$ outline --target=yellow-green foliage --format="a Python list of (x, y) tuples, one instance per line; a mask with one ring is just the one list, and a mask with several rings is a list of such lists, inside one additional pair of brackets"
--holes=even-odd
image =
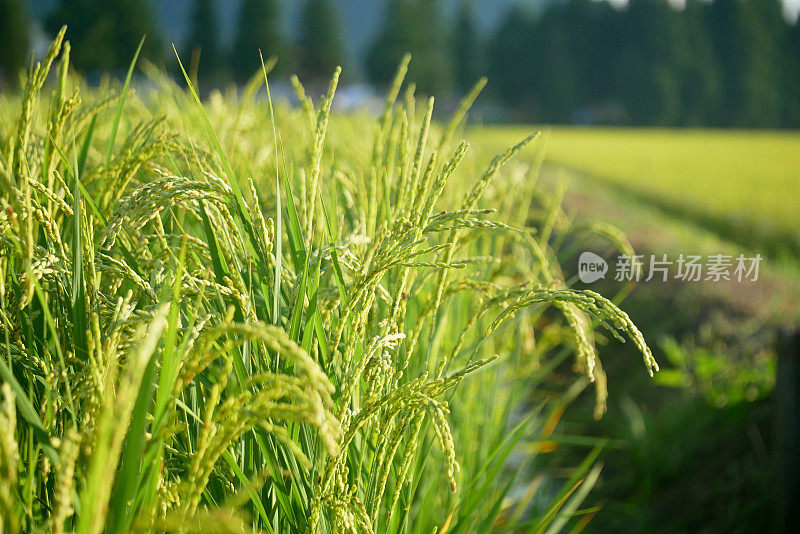
[[(361, 115), (330, 115), (338, 71), (321, 103), (303, 97), (301, 110), (277, 105), (259, 95), (270, 65), (241, 91), (213, 92), (202, 107), (197, 95), (150, 68), (140, 97), (113, 84), (90, 90), (68, 73), (68, 50), (60, 34), (43, 65), (31, 68), (24, 94), (0, 97), (3, 122), (0, 132), (0, 382), (0, 533), (47, 529), (88, 533), (105, 531), (430, 532), (437, 527), (454, 532), (485, 530), (513, 518), (540, 527), (564, 523), (589, 489), (571, 495), (598, 451), (594, 451), (559, 493), (532, 500), (533, 490), (509, 495), (510, 482), (537, 458), (536, 453), (504, 471), (505, 460), (520, 444), (549, 436), (567, 401), (594, 380), (601, 414), (605, 397), (604, 374), (593, 343), (595, 326), (635, 342), (651, 372), (657, 367), (641, 335), (624, 312), (599, 294), (566, 288), (550, 237), (572, 232), (556, 198), (535, 188), (536, 169), (512, 162), (515, 154), (539, 143), (529, 134), (498, 156), (449, 141), (475, 93), (444, 129), (430, 120), (433, 101), (416, 108), (411, 87), (396, 104), (407, 62), (402, 63), (380, 122)], [(563, 395), (536, 396), (537, 388), (574, 349), (579, 376)], [(43, 84), (54, 57), (59, 67), (50, 99)]]
[[(754, 227), (760, 231), (776, 231), (797, 238), (797, 230), (800, 226), (800, 198), (796, 193), (800, 184), (800, 134), (792, 132), (765, 132), (739, 131), (588, 128), (550, 127), (546, 158), (548, 162), (569, 167), (673, 206), (687, 209), (690, 213), (719, 218), (725, 223)], [(480, 135), (496, 147), (512, 141), (523, 131), (517, 127), (491, 127)]]

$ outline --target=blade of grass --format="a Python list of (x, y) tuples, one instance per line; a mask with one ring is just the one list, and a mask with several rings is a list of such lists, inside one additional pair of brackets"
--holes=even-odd
[(273, 106), (266, 68), (261, 51), (259, 49), (259, 56), (265, 81), (270, 114), (270, 117), (275, 147), (275, 161), (276, 173), (275, 177), (276, 195), (275, 252), (275, 265), (273, 291), (273, 324), (280, 325), (280, 293), (282, 266), (282, 253), (281, 249), (282, 241), (282, 217), (280, 184), (278, 160), (278, 142), (274, 111)]
[(246, 476), (241, 469), (230, 451), (227, 450), (223, 452), (222, 456), (235, 475), (247, 492), (249, 497), (263, 523), (271, 533), (275, 531), (270, 523), (268, 515), (259, 496), (257, 491), (252, 487), (252, 483)]
[(338, 260), (338, 255), (334, 241), (333, 233), (328, 213), (324, 199), (320, 195), (320, 200), (325, 220), (329, 243), (331, 257), (331, 261), (334, 270), (336, 283), (340, 298), (340, 309), (346, 307), (348, 301), (346, 288), (340, 264)]
[(320, 281), (322, 256), (320, 252), (318, 256), (318, 260), (311, 277), (311, 285), (306, 286), (307, 290), (312, 292), (308, 295), (309, 299), (309, 305), (307, 313), (307, 319), (306, 330), (304, 334), (303, 343), (304, 348), (310, 353), (311, 349), (311, 338), (305, 336), (313, 333), (317, 340), (317, 344), (320, 351), (321, 363), (324, 365), (330, 361), (329, 355), (330, 353), (318, 303), (318, 296), (320, 288)]
[(77, 173), (79, 176), (83, 176), (89, 148), (90, 148), (97, 121), (97, 114), (93, 114), (83, 141), (78, 155), (77, 166)]
[[(529, 424), (539, 415), (539, 411), (533, 411), (510, 432), (504, 440), (493, 448), (481, 467), (475, 474), (464, 492), (465, 498), (458, 506), (458, 520), (452, 529), (454, 533), (470, 528), (474, 511), (485, 499), (496, 481), (500, 471), (505, 465), (508, 457), (513, 451), (517, 443), (522, 439)], [(483, 483), (479, 488), (475, 487), (482, 476)]]
[(548, 509), (537, 521), (539, 527), (536, 531), (542, 534), (555, 519), (559, 511), (572, 493), (580, 486), (586, 473), (593, 467), (597, 458), (604, 448), (604, 444), (601, 443), (594, 448), (584, 459), (578, 467), (573, 470), (572, 475), (565, 483), (562, 487), (561, 491), (553, 498), (553, 503)]
[(297, 295), (292, 310), (289, 333), (291, 339), (297, 342), (299, 339), (299, 334), (301, 325), (302, 315), (306, 295), (308, 279), (308, 264), (304, 263), (303, 270), (297, 290)]
[(293, 259), (295, 272), (299, 272), (307, 261), (302, 233), (298, 215), (294, 201), (294, 197), (291, 185), (288, 179), (289, 175), (284, 165), (284, 176), (283, 183), (286, 194), (285, 208), (288, 221), (287, 234), (289, 238), (290, 252)]
[(221, 284), (225, 284), (225, 278), (228, 274), (226, 263), (219, 250), (218, 243), (204, 204), (201, 200), (199, 203), (201, 216), (208, 246), (212, 262), (212, 265), (217, 283)]
[(103, 400), (105, 407), (97, 424), (97, 438), (87, 473), (86, 482), (81, 492), (80, 499), (84, 512), (79, 519), (76, 531), (80, 534), (98, 533), (103, 530), (114, 480), (109, 471), (116, 472), (122, 452), (123, 441), (132, 421), (133, 412), (141, 387), (147, 367), (157, 350), (158, 343), (167, 324), (166, 316), (166, 306), (161, 306), (142, 333), (139, 344), (128, 353), (124, 367), (120, 366), (121, 373), (114, 397), (106, 394)]
[(122, 91), (112, 125), (111, 133), (109, 138), (109, 142), (106, 154), (106, 160), (110, 159), (113, 149), (127, 94), (130, 83), (135, 66), (137, 60), (145, 40), (146, 36), (142, 36), (140, 41), (129, 66), (123, 86)]
[[(27, 276), (33, 277), (34, 283), (34, 290), (40, 302), (41, 308), (44, 314), (45, 321), (53, 338), (54, 344), (61, 368), (66, 373), (67, 368), (63, 352), (59, 338), (58, 330), (47, 302), (46, 296), (34, 274), (29, 267)], [(77, 413), (69, 379), (65, 375), (64, 384), (67, 396), (67, 406), (73, 423), (77, 429)]]
[[(268, 515), (264, 507), (260, 497), (250, 481), (241, 469), (232, 453), (227, 449), (222, 453), (222, 457), (229, 466), (247, 492), (259, 516), (270, 531), (273, 532)], [(202, 421), (196, 413), (180, 399), (176, 399), (176, 405), (192, 418), (196, 422), (202, 424)]]
[(4, 360), (0, 358), (0, 377), (2, 381), (8, 383), (13, 393), (18, 410), (30, 427), (34, 438), (42, 448), (45, 454), (55, 466), (59, 460), (59, 455), (55, 448), (51, 445), (51, 439), (44, 427), (39, 416), (27, 396), (26, 392), (19, 383), (14, 375), (12, 370)]
[(73, 193), (74, 201), (73, 205), (72, 244), (72, 266), (71, 307), (72, 316), (71, 321), (75, 355), (82, 360), (88, 357), (87, 339), (86, 334), (87, 330), (84, 280), (83, 279), (83, 251), (81, 222), (82, 218), (79, 164), (76, 159), (75, 163)]
[(174, 44), (173, 49), (182, 73), (184, 77), (190, 92), (201, 113), (205, 130), (214, 150), (219, 158), (234, 194), (237, 206), (242, 218), (246, 212), (246, 205), (243, 198), (240, 187), (235, 174), (213, 126), (208, 116), (197, 92), (181, 61)]
[(180, 358), (176, 350), (181, 298), (181, 290), (182, 278), (185, 266), (186, 248), (186, 240), (184, 239), (179, 253), (172, 287), (169, 314), (167, 320), (167, 327), (165, 339), (154, 412), (154, 419), (156, 426), (160, 424), (175, 385), (180, 364)]
[[(266, 277), (268, 273), (266, 267), (269, 263), (263, 250), (255, 236), (252, 224), (248, 216), (248, 210), (237, 179), (226, 153), (222, 146), (220, 141), (196, 90), (181, 61), (174, 43), (173, 49), (182, 73), (192, 96), (200, 111), (203, 120), (203, 124), (210, 142), (220, 161), (224, 172), (228, 179), (228, 183), (233, 193), (238, 214), (248, 238), (247, 242), (260, 273)], [(266, 302), (269, 298), (269, 294), (265, 291), (262, 296)]]
[(579, 488), (569, 500), (559, 513), (557, 518), (548, 528), (544, 534), (555, 534), (563, 531), (568, 521), (586, 498), (598, 479), (602, 468), (602, 464), (594, 464), (590, 472), (582, 480)]
[(135, 514), (134, 499), (139, 485), (144, 478), (142, 470), (141, 460), (145, 445), (147, 418), (152, 400), (153, 387), (155, 382), (156, 358), (154, 353), (150, 358), (144, 373), (131, 417), (130, 427), (121, 457), (119, 469), (115, 479), (109, 506), (110, 515), (107, 530), (112, 533), (127, 532), (130, 528)]
[[(100, 211), (89, 193), (81, 182), (78, 179), (76, 182), (81, 192), (82, 198), (86, 200), (92, 210), (93, 214), (97, 217), (103, 227), (107, 227), (107, 220)], [(138, 263), (126, 245), (118, 239), (114, 245), (119, 247), (125, 257), (126, 260), (134, 271), (141, 276), (141, 272), (139, 268)], [(69, 163), (65, 154), (54, 140), (50, 137), (57, 152), (64, 163), (70, 177), (75, 181), (75, 173)], [(126, 235), (123, 231), (122, 235)]]

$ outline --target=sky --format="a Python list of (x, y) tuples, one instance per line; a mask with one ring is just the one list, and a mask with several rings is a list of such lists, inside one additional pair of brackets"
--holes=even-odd
[[(796, 20), (800, 11), (800, 0), (782, 0), (784, 7), (784, 13), (788, 20)], [(621, 6), (626, 4), (628, 0), (606, 0), (610, 3), (617, 6)], [(685, 0), (669, 0), (677, 7), (685, 6)]]
[(798, 13), (800, 13), (800, 0), (784, 0), (784, 6), (785, 4), (784, 10), (793, 20), (797, 18)]

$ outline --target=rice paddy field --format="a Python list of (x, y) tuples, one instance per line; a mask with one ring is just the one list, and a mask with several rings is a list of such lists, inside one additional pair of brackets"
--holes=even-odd
[[(800, 184), (800, 134), (795, 132), (702, 130), (576, 127), (551, 127), (545, 155), (547, 162), (574, 170), (663, 206), (704, 222), (751, 244), (760, 240), (782, 241), (796, 248), (800, 242), (800, 197), (793, 193)], [(524, 127), (486, 127), (479, 136), (493, 146), (501, 146), (504, 140), (519, 134)]]
[[(460, 142), (464, 115), (483, 85), (479, 83), (451, 120), (432, 122), (433, 100), (416, 100), (413, 87), (403, 84), (408, 58), (399, 67), (381, 117), (330, 114), (339, 75), (335, 72), (326, 96), (312, 100), (295, 80), (300, 107), (273, 106), (267, 81), (271, 63), (253, 63), (255, 75), (246, 87), (199, 98), (186, 72), (180, 84), (146, 65), (137, 92), (125, 80), (89, 88), (69, 70), (69, 48), (61, 33), (42, 62), (31, 65), (21, 91), (0, 94), (0, 532), (368, 532), (554, 532), (583, 529), (599, 508), (585, 503), (599, 477), (602, 439), (564, 434), (558, 424), (568, 405), (589, 389), (597, 418), (606, 410), (607, 388), (603, 360), (621, 356), (601, 348), (611, 335), (627, 341), (638, 355), (624, 354), (632, 373), (651, 374), (658, 368), (643, 334), (608, 295), (569, 288), (558, 262), (560, 247), (593, 233), (627, 254), (628, 241), (606, 226), (573, 228), (556, 196), (536, 185), (543, 139), (533, 130), (513, 135), (503, 148)], [(576, 446), (577, 460), (557, 466), (552, 452)]]
[[(271, 100), (272, 62), (253, 57), (254, 77), (244, 86), (202, 92), (183, 69), (177, 79), (134, 58), (124, 81), (107, 78), (91, 87), (70, 69), (70, 47), (61, 33), (42, 62), (31, 65), (20, 89), (0, 92), (0, 532), (193, 532), (426, 533), (699, 530), (709, 525), (721, 530), (750, 529), (772, 513), (773, 459), (756, 438), (771, 430), (776, 375), (775, 332), (795, 324), (800, 217), (800, 133), (467, 125), (469, 110), (486, 83), (481, 79), (449, 118), (405, 80), (409, 57), (399, 65), (381, 115), (332, 112), (340, 71), (335, 72), (325, 93), (312, 99), (294, 77), (295, 105)], [(599, 284), (590, 290), (575, 288), (575, 255), (588, 248), (604, 254), (783, 251), (767, 259), (758, 285)], [(675, 496), (689, 492), (698, 505), (675, 514)], [(669, 368), (660, 374), (651, 347)], [(737, 498), (752, 508), (739, 514)]]

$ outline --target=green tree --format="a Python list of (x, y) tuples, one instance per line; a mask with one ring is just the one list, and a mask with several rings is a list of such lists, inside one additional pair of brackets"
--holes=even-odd
[(214, 77), (218, 72), (220, 65), (219, 34), (217, 25), (216, 4), (215, 0), (195, 0), (191, 21), (191, 26), (189, 36), (187, 40), (187, 48), (199, 54), (198, 75), (202, 77)]
[(409, 15), (405, 0), (389, 0), (385, 8), (386, 12), (383, 18), (383, 25), (376, 39), (368, 50), (366, 61), (366, 71), (371, 82), (384, 85), (390, 81), (395, 69), (403, 54), (409, 51), (410, 45), (407, 33), (409, 22), (400, 19)]
[(680, 59), (687, 46), (687, 36), (681, 14), (670, 6), (665, 0), (631, 0), (626, 12), (618, 16), (620, 20), (617, 37), (621, 40), (614, 79), (613, 92), (621, 102), (633, 123), (649, 125), (679, 125), (682, 119), (681, 70)]
[(448, 39), (441, 17), (439, 2), (435, 0), (390, 0), (386, 8), (386, 14), (383, 18), (384, 24), (367, 54), (367, 75), (372, 82), (378, 84), (388, 83), (403, 55), (408, 51), (413, 55), (407, 79), (415, 83), (421, 91), (431, 94), (437, 94), (450, 88), (452, 80), (451, 64), (448, 52)]
[(789, 31), (786, 42), (785, 59), (787, 68), (784, 83), (785, 121), (784, 125), (789, 127), (800, 128), (800, 21), (796, 21)]
[(240, 82), (244, 82), (255, 73), (259, 65), (258, 53), (260, 49), (265, 60), (274, 55), (280, 59), (275, 68), (284, 71), (288, 68), (289, 55), (280, 30), (280, 15), (279, 2), (275, 0), (244, 0), (240, 8), (238, 23), (238, 30), (230, 62), (235, 78)]
[(721, 72), (722, 97), (713, 119), (715, 126), (763, 127), (779, 125), (783, 104), (781, 96), (781, 40), (788, 28), (780, 16), (780, 6), (777, 0), (762, 0), (755, 2), (744, 0), (717, 0), (705, 7), (707, 27)]
[(299, 59), (301, 72), (305, 77), (314, 78), (328, 78), (335, 68), (343, 64), (345, 55), (341, 35), (341, 30), (339, 14), (334, 3), (330, 0), (309, 0), (305, 3), (302, 14), (299, 43)]
[(453, 49), (452, 53), (454, 65), (454, 75), (457, 88), (462, 92), (468, 91), (481, 75), (483, 70), (483, 61), (481, 45), (475, 23), (474, 8), (471, 0), (462, 0), (455, 23), (452, 41)]
[(705, 0), (688, 0), (681, 16), (685, 38), (684, 45), (677, 51), (680, 73), (682, 116), (681, 124), (685, 126), (701, 126), (710, 124), (714, 107), (721, 97), (722, 87), (720, 68), (716, 60), (709, 34), (704, 24), (703, 13)]
[(163, 50), (157, 24), (155, 22), (150, 4), (147, 0), (60, 0), (55, 9), (47, 19), (47, 29), (54, 34), (63, 24), (68, 26), (66, 38), (70, 40), (72, 47), (72, 64), (82, 70), (94, 70), (111, 71), (124, 69), (128, 66), (142, 36), (147, 35), (141, 56), (157, 62), (163, 59)]
[(490, 78), (497, 93), (509, 109), (516, 114), (514, 120), (538, 120), (552, 122), (568, 122), (576, 109), (586, 101), (588, 67), (581, 62), (592, 34), (594, 21), (587, 15), (583, 7), (576, 8), (570, 4), (554, 4), (537, 18), (520, 7), (511, 11), (496, 32), (490, 51)]
[(492, 86), (506, 107), (513, 111), (524, 113), (527, 117), (535, 114), (534, 92), (536, 60), (533, 56), (531, 38), (535, 22), (524, 13), (521, 8), (517, 7), (511, 10), (501, 25), (497, 29), (489, 51), (489, 77), (492, 81)]
[(29, 26), (25, 8), (21, 0), (0, 0), (0, 80), (15, 85), (18, 81), (17, 75), (24, 66), (29, 49)]
[(762, 127), (796, 124), (800, 117), (796, 88), (800, 86), (796, 33), (791, 32), (781, 13), (779, 0), (688, 0), (685, 10), (674, 10), (667, 0), (630, 0), (624, 9), (613, 9), (608, 3), (589, 0), (567, 0), (553, 3), (535, 18), (518, 9), (510, 13), (495, 35), (491, 49), (490, 75), (497, 92), (509, 108), (520, 113), (519, 119), (560, 122), (582, 120), (657, 125), (700, 125)]

